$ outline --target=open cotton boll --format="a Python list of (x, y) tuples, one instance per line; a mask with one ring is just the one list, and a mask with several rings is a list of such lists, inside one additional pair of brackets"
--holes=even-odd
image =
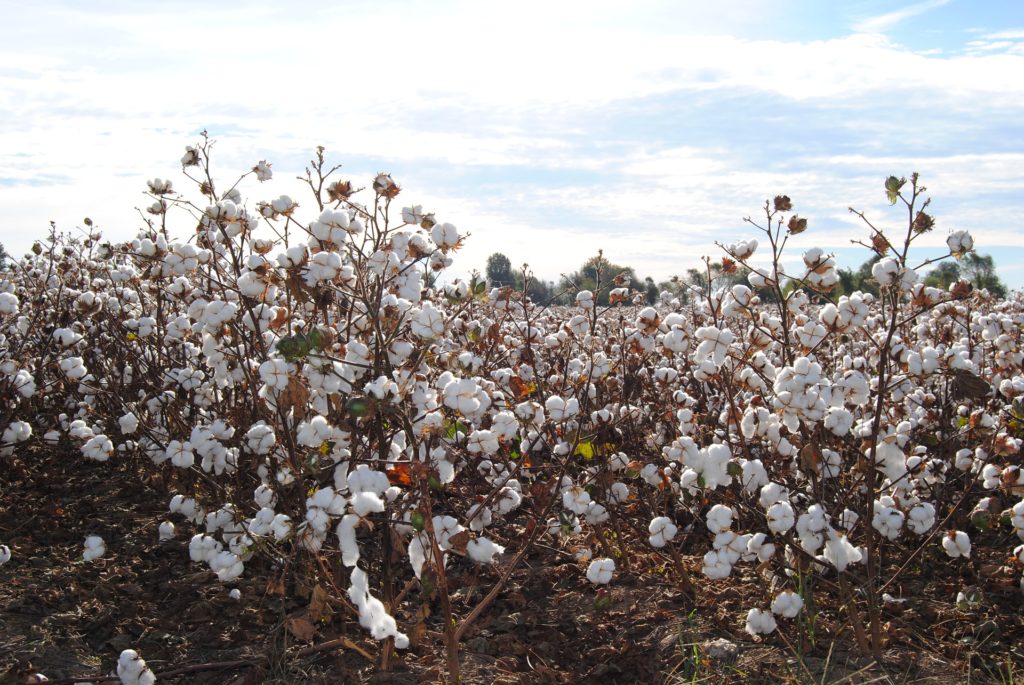
[(241, 599), (241, 591), (237, 588), (232, 588), (228, 594), (229, 598), (237, 601)]
[(358, 524), (360, 519), (358, 515), (354, 514), (345, 514), (339, 523), (336, 530), (342, 555), (343, 564), (348, 567), (355, 566), (360, 557), (360, 552), (357, 541), (355, 529)]
[(734, 514), (733, 510), (729, 507), (721, 504), (716, 504), (710, 509), (706, 515), (706, 524), (708, 529), (711, 533), (716, 534), (726, 531), (731, 527)]
[(360, 625), (369, 630), (374, 639), (382, 640), (388, 637), (394, 637), (395, 648), (404, 649), (409, 646), (409, 641), (406, 635), (398, 631), (395, 619), (387, 613), (385, 606), (381, 601), (370, 594), (368, 586), (368, 579), (365, 573), (357, 567), (352, 570), (351, 581), (351, 586), (348, 594), (350, 601), (358, 608)]
[(504, 554), (505, 548), (497, 544), (485, 537), (482, 537), (469, 541), (466, 547), (466, 551), (469, 557), (478, 564), (491, 564), (496, 563), (495, 555)]
[(156, 677), (136, 651), (131, 649), (126, 649), (120, 654), (116, 671), (123, 685), (153, 685), (156, 681)]
[(710, 551), (704, 555), (703, 560), (702, 573), (710, 579), (714, 580), (726, 578), (731, 574), (732, 569), (732, 565), (730, 561), (731, 552), (727, 549), (719, 549)]
[(842, 572), (852, 563), (858, 563), (864, 558), (861, 550), (848, 541), (846, 536), (830, 528), (827, 533), (823, 557), (836, 567), (837, 571)]
[(654, 518), (649, 525), (649, 542), (653, 547), (658, 548), (663, 547), (674, 538), (678, 530), (677, 526), (667, 517), (662, 516)]
[(90, 562), (103, 556), (106, 551), (105, 542), (100, 536), (93, 535), (86, 537), (84, 544), (83, 561)]
[(788, 618), (793, 618), (797, 616), (804, 606), (804, 599), (798, 594), (790, 590), (786, 590), (781, 592), (776, 596), (771, 605), (771, 609), (772, 613)]
[(353, 512), (360, 517), (364, 517), (371, 513), (380, 513), (385, 511), (385, 505), (380, 496), (373, 492), (357, 492), (351, 496), (350, 504)]
[(221, 551), (209, 560), (210, 569), (215, 573), (221, 582), (229, 582), (239, 577), (244, 572), (244, 565), (240, 557), (229, 551)]
[(190, 559), (194, 562), (208, 562), (223, 550), (223, 544), (211, 535), (197, 534), (191, 538), (189, 545), (189, 551)]
[(175, 535), (175, 527), (172, 521), (164, 521), (159, 526), (159, 540), (164, 541), (172, 539)]
[(615, 564), (613, 560), (609, 558), (600, 558), (592, 561), (589, 565), (586, 574), (587, 579), (594, 584), (601, 585), (610, 583), (614, 573), (615, 568)]
[(745, 626), (745, 631), (753, 636), (764, 634), (769, 634), (775, 631), (777, 627), (777, 622), (771, 612), (759, 609), (751, 609), (747, 615)]
[(960, 557), (969, 558), (971, 551), (971, 541), (967, 533), (962, 531), (953, 530), (943, 537), (942, 542), (942, 546), (948, 556), (952, 558), (956, 558)]
[(12, 554), (10, 548), (6, 545), (0, 545), (0, 566), (4, 565), (11, 560)]

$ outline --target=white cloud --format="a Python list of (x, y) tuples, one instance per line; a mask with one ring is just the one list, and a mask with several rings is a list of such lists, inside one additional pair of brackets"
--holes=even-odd
[(891, 12), (867, 18), (855, 23), (853, 27), (855, 31), (865, 33), (883, 33), (891, 29), (903, 21), (931, 10), (949, 4), (952, 0), (925, 0)]

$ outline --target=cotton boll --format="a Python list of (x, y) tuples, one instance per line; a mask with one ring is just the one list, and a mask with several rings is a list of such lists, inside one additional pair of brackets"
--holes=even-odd
[(469, 557), (478, 564), (491, 564), (496, 563), (495, 555), (504, 554), (505, 548), (484, 537), (481, 537), (467, 542), (466, 551)]
[(123, 685), (153, 685), (156, 681), (155, 676), (143, 660), (135, 650), (127, 649), (120, 653), (116, 671)]
[(587, 579), (592, 583), (598, 585), (609, 584), (612, 578), (615, 568), (615, 564), (613, 560), (609, 558), (600, 558), (592, 561), (589, 565), (586, 574)]
[(719, 504), (715, 504), (708, 512), (705, 517), (708, 530), (713, 534), (717, 534), (726, 531), (731, 527), (734, 514), (733, 510), (729, 507)]
[(969, 558), (971, 551), (971, 541), (967, 533), (962, 531), (954, 530), (945, 535), (942, 540), (942, 546), (948, 556), (952, 558), (956, 558), (960, 557)]
[(83, 557), (83, 561), (90, 562), (103, 556), (106, 552), (105, 542), (100, 536), (92, 535), (85, 538)]
[(791, 504), (787, 501), (778, 501), (770, 506), (766, 513), (767, 523), (770, 531), (774, 533), (783, 533), (791, 529), (795, 523), (795, 513)]
[(223, 546), (221, 542), (209, 535), (199, 534), (192, 537), (189, 544), (189, 553), (190, 557), (193, 562), (208, 562), (223, 550)]
[(381, 601), (370, 594), (368, 586), (368, 579), (365, 573), (357, 567), (353, 569), (349, 594), (349, 598), (359, 611), (360, 625), (369, 630), (374, 639), (379, 640), (394, 636), (394, 643), (397, 648), (404, 649), (409, 646), (409, 641), (406, 635), (398, 631), (395, 619), (387, 613), (385, 606)]
[(238, 578), (244, 572), (244, 565), (240, 557), (230, 551), (225, 550), (218, 553), (208, 561), (210, 568), (217, 576), (221, 582), (229, 582)]
[(10, 548), (6, 545), (0, 545), (0, 566), (2, 566), (11, 560), (12, 556)]
[(726, 578), (731, 574), (732, 569), (732, 565), (729, 560), (730, 554), (728, 550), (715, 550), (707, 552), (703, 558), (702, 573), (710, 579), (714, 580)]
[(351, 496), (350, 503), (353, 513), (360, 517), (364, 517), (371, 513), (380, 513), (385, 511), (385, 504), (378, 494), (371, 492), (357, 492)]
[(751, 609), (748, 613), (745, 625), (745, 631), (753, 636), (764, 634), (769, 634), (777, 629), (777, 622), (771, 612), (759, 609)]
[(787, 618), (793, 618), (797, 616), (804, 606), (804, 600), (798, 593), (789, 590), (781, 592), (776, 596), (771, 605), (771, 609), (772, 613)]
[(159, 526), (159, 540), (164, 541), (172, 539), (175, 535), (175, 527), (172, 521), (164, 521)]
[(654, 547), (659, 548), (663, 547), (674, 538), (677, 533), (678, 527), (667, 517), (655, 517), (649, 525), (649, 533), (650, 531), (649, 543)]
[(837, 568), (838, 572), (843, 572), (851, 564), (859, 563), (863, 558), (863, 552), (851, 543), (846, 536), (833, 530), (829, 529), (824, 547), (823, 558)]
[(230, 599), (237, 601), (241, 599), (241, 592), (238, 588), (234, 588), (229, 591), (228, 595)]
[(346, 514), (339, 523), (336, 530), (342, 555), (343, 564), (350, 567), (355, 565), (360, 557), (360, 552), (357, 541), (355, 529), (359, 522), (359, 516), (354, 514)]

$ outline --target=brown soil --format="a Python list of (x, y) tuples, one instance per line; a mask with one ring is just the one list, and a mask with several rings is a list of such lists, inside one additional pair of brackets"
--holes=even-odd
[[(38, 671), (53, 680), (75, 678), (85, 681), (111, 674), (121, 649), (137, 649), (163, 683), (431, 683), (445, 680), (439, 605), (412, 591), (396, 616), (405, 630), (426, 612), (415, 647), (394, 657), (388, 673), (381, 670), (382, 651), (336, 598), (318, 608), (315, 624), (307, 621), (313, 596), (311, 583), (254, 559), (237, 585), (243, 597), (236, 602), (210, 572), (188, 560), (187, 535), (159, 544), (157, 527), (166, 517), (166, 498), (125, 465), (92, 463), (74, 454), (31, 453), (0, 463), (0, 542), (11, 546), (14, 558), (0, 569), (0, 683), (22, 683)], [(888, 589), (892, 595), (916, 594), (917, 599), (884, 612), (889, 643), (883, 663), (873, 665), (856, 655), (853, 635), (823, 583), (813, 629), (795, 630), (789, 621), (765, 640), (755, 640), (742, 631), (745, 608), (762, 603), (744, 596), (761, 590), (758, 579), (701, 584), (696, 604), (672, 588), (664, 561), (635, 558), (629, 571), (621, 567), (601, 609), (595, 608), (595, 592), (569, 553), (538, 546), (494, 605), (479, 620), (461, 646), (464, 683), (705, 683), (874, 682), (909, 683), (1020, 682), (1024, 671), (1024, 603), (1002, 559), (975, 559), (966, 573), (930, 556), (906, 571), (904, 584)], [(455, 606), (460, 615), (489, 589), (495, 578), (455, 562), (451, 570)], [(977, 611), (957, 611), (952, 600), (965, 582), (979, 585), (985, 594)], [(95, 563), (81, 561), (82, 543), (90, 533), (104, 537), (108, 553)], [(738, 647), (735, 660), (713, 660), (707, 641), (725, 637)], [(990, 549), (1006, 549), (1010, 540), (999, 540)]]

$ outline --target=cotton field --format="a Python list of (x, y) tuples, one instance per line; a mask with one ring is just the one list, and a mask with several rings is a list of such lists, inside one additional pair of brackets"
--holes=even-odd
[[(789, 236), (813, 231), (785, 195), (768, 202), (744, 241), (718, 247), (729, 268), (749, 268), (747, 284), (663, 294), (650, 306), (622, 279), (597, 286), (618, 291), (613, 305), (601, 306), (595, 291), (570, 292), (571, 307), (531, 301), (521, 292), (448, 276), (465, 236), (437, 210), (424, 210), (383, 172), (362, 186), (313, 163), (307, 198), (274, 195), (272, 164), (260, 160), (243, 179), (214, 179), (209, 172), (210, 143), (204, 139), (180, 160), (194, 188), (154, 177), (143, 225), (134, 240), (111, 243), (91, 225), (82, 236), (54, 233), (2, 274), (0, 294), (0, 461), (29, 469), (40, 451), (92, 468), (127, 469), (166, 512), (151, 522), (153, 543), (173, 546), (201, 583), (245, 604), (255, 578), (302, 576), (347, 622), (267, 625), (301, 643), (348, 639), (385, 671), (408, 654), (437, 653), (437, 677), (457, 682), (470, 638), (497, 611), (526, 566), (556, 566), (591, 614), (613, 610), (617, 588), (673, 593), (667, 620), (682, 620), (709, 595), (734, 588), (741, 603), (723, 619), (733, 641), (824, 654), (830, 643), (815, 633), (817, 616), (833, 621), (829, 639), (876, 663), (900, 639), (891, 607), (912, 611), (926, 589), (969, 623), (1002, 606), (1020, 615), (1024, 593), (1024, 479), (1020, 451), (1024, 430), (1024, 303), (1017, 294), (1001, 301), (961, 280), (944, 291), (922, 283), (930, 263), (915, 256), (914, 242), (925, 233), (946, 231), (950, 261), (975, 249), (969, 232), (933, 226), (920, 178), (890, 178), (880, 190), (894, 206), (890, 216), (865, 218), (860, 236), (879, 292), (839, 292), (835, 259), (819, 248), (804, 251), (797, 272), (783, 269)], [(75, 564), (129, 563), (142, 551), (95, 530), (77, 547)], [(123, 683), (153, 683), (167, 670), (133, 644), (105, 663)], [(989, 643), (995, 663), (1019, 658), (1020, 618)], [(0, 537), (0, 577), (19, 573), (19, 546)], [(266, 199), (244, 207), (239, 180), (251, 181)], [(929, 574), (938, 566), (948, 573), (933, 593)]]

